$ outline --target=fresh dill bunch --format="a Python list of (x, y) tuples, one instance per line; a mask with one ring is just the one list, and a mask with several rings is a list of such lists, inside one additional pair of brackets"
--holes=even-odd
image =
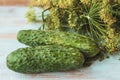
[(76, 0), (75, 4), (74, 2), (74, 7), (70, 8), (72, 7), (65, 8), (61, 7), (58, 6), (58, 3), (56, 3), (56, 7), (54, 4), (53, 7), (49, 9), (50, 13), (46, 19), (47, 20), (43, 23), (47, 23), (48, 29), (61, 29), (63, 26), (71, 29), (76, 32), (80, 33), (81, 35), (81, 33), (86, 35), (86, 34), (91, 37), (95, 39), (95, 37), (98, 41), (102, 35), (105, 35), (105, 26), (101, 19), (100, 18), (99, 12), (101, 9), (100, 5), (100, 1), (96, 1), (96, 0), (95, 1), (94, 3), (93, 0), (90, 0), (90, 4), (89, 6), (85, 4), (84, 4), (78, 0)]

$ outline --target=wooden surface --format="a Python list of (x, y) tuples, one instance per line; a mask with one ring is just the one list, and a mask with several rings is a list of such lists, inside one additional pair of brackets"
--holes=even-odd
[(37, 74), (22, 74), (14, 72), (8, 69), (6, 65), (6, 58), (9, 53), (16, 49), (21, 47), (25, 47), (26, 46), (22, 44), (17, 41), (16, 36), (17, 32), (22, 29), (35, 29), (39, 28), (34, 24), (35, 25), (28, 25), (25, 18), (24, 17), (25, 13), (27, 10), (27, 8), (25, 7), (0, 7), (0, 80), (120, 80), (120, 62), (116, 56), (109, 59), (107, 59), (101, 62), (97, 61), (91, 66), (90, 67), (82, 68), (78, 70), (66, 72), (47, 73)]
[(30, 0), (0, 0), (0, 5), (4, 6), (8, 5), (6, 6), (11, 5), (28, 5)]

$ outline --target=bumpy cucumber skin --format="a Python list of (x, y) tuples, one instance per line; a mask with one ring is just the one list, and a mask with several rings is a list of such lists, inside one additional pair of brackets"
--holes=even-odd
[(77, 34), (67, 32), (55, 31), (50, 30), (46, 31), (34, 30), (23, 30), (19, 31), (19, 32), (17, 36), (18, 41), (20, 41), (20, 42), (30, 46), (37, 46), (41, 45), (54, 44), (64, 45), (73, 47), (77, 48), (82, 52), (83, 52), (86, 57), (92, 57), (98, 54), (100, 50), (93, 40), (85, 36)]
[(38, 73), (49, 72), (66, 71), (71, 70), (78, 69), (83, 65), (84, 61), (84, 56), (80, 53), (78, 49), (76, 49), (69, 47), (58, 46), (54, 45), (55, 46), (51, 45), (46, 45), (48, 46), (39, 46), (33, 47), (21, 48), (14, 51), (7, 56), (7, 64), (8, 68), (14, 71), (22, 73)]

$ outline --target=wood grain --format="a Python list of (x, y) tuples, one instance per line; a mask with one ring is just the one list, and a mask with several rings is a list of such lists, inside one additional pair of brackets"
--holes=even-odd
[(28, 5), (30, 0), (0, 0), (0, 5), (4, 6), (8, 5), (6, 6), (11, 5)]
[(16, 39), (17, 35), (18, 34), (12, 33), (8, 33), (10, 34), (7, 33), (5, 34), (0, 34), (0, 39)]

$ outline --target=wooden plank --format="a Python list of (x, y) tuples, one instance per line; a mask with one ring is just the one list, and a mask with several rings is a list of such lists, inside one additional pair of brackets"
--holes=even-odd
[(4, 5), (2, 6), (9, 5), (28, 5), (30, 0), (0, 0), (0, 5)]
[(13, 38), (11, 39), (16, 39), (17, 35), (18, 34), (12, 33), (8, 33), (10, 34), (7, 33), (5, 34), (0, 34), (0, 39), (9, 39)]

